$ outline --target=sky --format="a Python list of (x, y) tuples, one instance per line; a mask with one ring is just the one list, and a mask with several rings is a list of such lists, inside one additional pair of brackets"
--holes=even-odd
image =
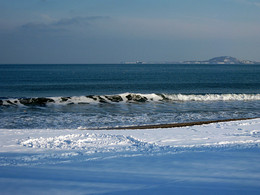
[(118, 63), (125, 61), (166, 62), (188, 60), (205, 60), (219, 56), (231, 56), (241, 59), (260, 61), (260, 0), (10, 0), (0, 0), (0, 64), (21, 64), (28, 63), (32, 64), (71, 63)]

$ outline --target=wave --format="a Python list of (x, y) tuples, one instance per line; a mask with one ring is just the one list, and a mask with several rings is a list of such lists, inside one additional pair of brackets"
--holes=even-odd
[(30, 106), (35, 106), (58, 105), (84, 104), (107, 103), (130, 103), (161, 102), (169, 102), (192, 101), (255, 101), (260, 100), (260, 94), (206, 94), (202, 95), (192, 94), (188, 95), (184, 94), (157, 94), (153, 93), (151, 94), (129, 93), (122, 93), (124, 94), (110, 95), (94, 95), (82, 96), (60, 97), (46, 97), (24, 98), (18, 98), (0, 99), (0, 106), (9, 106), (13, 105)]

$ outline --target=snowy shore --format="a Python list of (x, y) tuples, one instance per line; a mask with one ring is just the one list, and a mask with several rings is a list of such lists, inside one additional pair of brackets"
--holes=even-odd
[(173, 193), (184, 194), (196, 193), (201, 194), (215, 194), (219, 193), (226, 194), (260, 194), (260, 118), (241, 121), (225, 122), (194, 126), (162, 129), (138, 130), (56, 130), (49, 129), (39, 130), (0, 129), (0, 180), (1, 194), (48, 194), (123, 194), (169, 194)]

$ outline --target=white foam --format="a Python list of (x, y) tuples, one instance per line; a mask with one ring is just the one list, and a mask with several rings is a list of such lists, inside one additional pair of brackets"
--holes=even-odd
[(50, 98), (54, 100), (54, 102), (47, 103), (50, 105), (56, 104), (61, 105), (75, 104), (88, 103), (98, 103), (98, 102), (92, 99), (85, 96), (73, 96), (69, 98), (68, 98), (66, 102), (65, 100), (64, 102), (63, 97), (52, 97)]
[(173, 101), (245, 101), (260, 100), (260, 94), (215, 94), (197, 95), (188, 95), (178, 94), (175, 94), (171, 95), (165, 95), (165, 97), (166, 97)]

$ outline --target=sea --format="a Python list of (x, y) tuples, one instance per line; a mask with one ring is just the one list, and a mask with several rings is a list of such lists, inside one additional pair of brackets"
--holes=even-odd
[(148, 64), (48, 64), (21, 64), (17, 65), (0, 65), (0, 129), (98, 129), (141, 125), (162, 124), (227, 119), (250, 118), (260, 117), (260, 65), (220, 65)]

